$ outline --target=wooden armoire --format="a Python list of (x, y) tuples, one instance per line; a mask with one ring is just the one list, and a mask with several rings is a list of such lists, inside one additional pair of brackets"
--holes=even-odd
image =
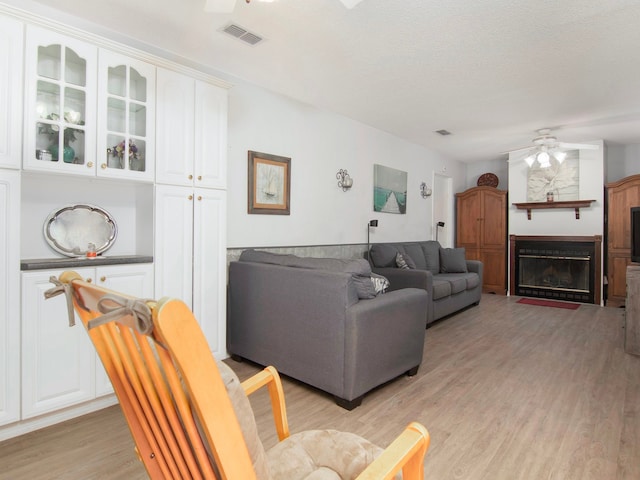
[(501, 190), (487, 186), (478, 186), (456, 194), (456, 246), (465, 248), (467, 259), (478, 260), (482, 261), (484, 265), (483, 280), (483, 291), (503, 295), (507, 292), (507, 191)]
[(630, 176), (606, 185), (606, 197), (607, 201), (606, 212), (606, 262), (607, 288), (606, 305), (616, 307), (625, 305), (626, 293), (626, 267), (631, 263), (630, 254), (630, 208), (634, 206), (640, 206), (640, 174)]

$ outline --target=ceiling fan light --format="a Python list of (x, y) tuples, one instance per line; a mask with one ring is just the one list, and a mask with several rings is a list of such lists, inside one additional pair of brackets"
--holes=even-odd
[(562, 164), (566, 158), (567, 154), (568, 153), (560, 151), (558, 152), (554, 152), (553, 154), (554, 158), (558, 161), (559, 164)]
[(528, 167), (532, 167), (533, 164), (535, 160), (535, 158), (533, 155), (529, 155), (524, 159), (528, 166)]
[(537, 154), (537, 160), (539, 163), (541, 168), (548, 168), (550, 165), (550, 158), (548, 153), (544, 151), (541, 152)]

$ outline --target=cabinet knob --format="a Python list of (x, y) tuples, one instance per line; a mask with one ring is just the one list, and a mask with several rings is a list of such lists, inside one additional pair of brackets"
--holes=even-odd
[(102, 162), (101, 167), (103, 170), (107, 168), (107, 164), (106, 163), (103, 163)]
[(88, 168), (93, 168), (94, 164), (93, 162), (88, 162), (87, 165)]
[(106, 276), (102, 276), (101, 278), (100, 276), (100, 281), (103, 282), (107, 281), (106, 280)]
[(201, 201), (199, 200), (202, 200), (202, 196), (198, 196), (197, 199), (197, 200)]
[(198, 180), (202, 180), (202, 176), (200, 174), (197, 178)]
[(92, 279), (91, 278), (87, 278), (86, 281), (88, 283), (92, 283)]
[(193, 195), (189, 195), (188, 198), (190, 200), (194, 199), (193, 198)]
[(193, 178), (193, 175), (189, 175), (188, 178), (190, 180), (194, 179)]

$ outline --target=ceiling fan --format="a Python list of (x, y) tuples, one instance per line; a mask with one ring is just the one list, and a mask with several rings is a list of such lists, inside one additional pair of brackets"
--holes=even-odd
[[(235, 7), (236, 0), (206, 0), (204, 11), (206, 12), (217, 13), (232, 13)], [(350, 9), (354, 8), (354, 7), (363, 0), (340, 0), (346, 8)], [(260, 2), (270, 3), (275, 0), (256, 0)], [(251, 0), (244, 0), (247, 4), (251, 2)]]
[(551, 166), (550, 161), (552, 157), (560, 164), (565, 160), (568, 150), (592, 149), (590, 150), (598, 149), (599, 145), (559, 142), (555, 136), (551, 135), (551, 129), (546, 128), (537, 130), (537, 135), (532, 141), (533, 145), (505, 152), (511, 154), (519, 152), (527, 152), (523, 158), (530, 168), (537, 161), (541, 168), (547, 168)]

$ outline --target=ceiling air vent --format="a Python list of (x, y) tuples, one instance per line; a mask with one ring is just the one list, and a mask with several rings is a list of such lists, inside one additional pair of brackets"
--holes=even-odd
[(251, 45), (255, 45), (264, 39), (263, 38), (253, 33), (248, 31), (242, 27), (236, 24), (228, 24), (222, 31)]
[(442, 130), (438, 130), (434, 132), (437, 133), (443, 136), (446, 136), (451, 134), (452, 133), (444, 129), (440, 129)]

